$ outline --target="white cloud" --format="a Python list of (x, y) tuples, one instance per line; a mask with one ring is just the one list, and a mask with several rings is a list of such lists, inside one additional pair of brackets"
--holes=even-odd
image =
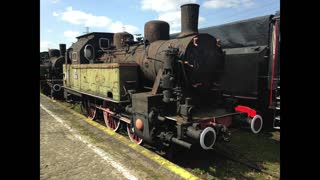
[(80, 35), (80, 32), (76, 31), (69, 30), (64, 32), (64, 37), (68, 38), (66, 39), (70, 41), (76, 42), (77, 39), (75, 38)]
[[(181, 25), (181, 12), (179, 11), (175, 11), (173, 12), (169, 12), (161, 13), (158, 18), (158, 20), (162, 20), (167, 22), (171, 25), (169, 26), (173, 28), (180, 27)], [(199, 16), (199, 23), (201, 23), (205, 21), (205, 18), (201, 16)]]
[(72, 6), (70, 6), (65, 9), (68, 11), (72, 11), (73, 10)]
[[(158, 1), (150, 0), (141, 0), (140, 2), (142, 6), (141, 7), (142, 10), (149, 10), (156, 11), (158, 14), (158, 20), (162, 20), (168, 22), (170, 26), (170, 33), (173, 33), (180, 32), (181, 22), (181, 10), (180, 6), (184, 4), (191, 3), (195, 3), (198, 1), (196, 0), (156, 0)], [(199, 15), (199, 19), (198, 23), (200, 24), (204, 22), (205, 18)]]
[(253, 0), (208, 0), (203, 3), (203, 7), (207, 8), (211, 8), (215, 9), (220, 8), (232, 8), (245, 7), (249, 7), (253, 5), (255, 5), (254, 4)]
[(49, 33), (52, 33), (54, 31), (51, 29), (47, 29), (48, 34)]
[[(65, 11), (59, 14), (61, 20), (65, 21), (72, 24), (80, 25), (86, 27), (93, 28), (97, 27), (98, 28), (105, 28), (106, 31), (111, 32), (121, 32), (125, 30), (126, 31), (133, 34), (136, 33), (141, 33), (137, 27), (132, 25), (122, 23), (122, 22), (118, 21), (114, 21), (111, 19), (105, 16), (96, 16), (92, 14), (84, 12), (78, 10), (74, 10), (71, 6), (67, 7)], [(80, 33), (79, 32), (69, 31), (65, 31), (64, 34), (65, 37), (73, 38), (78, 35), (80, 35)]]
[[(78, 10), (74, 10), (71, 6), (66, 8), (66, 11), (61, 13), (60, 18), (64, 21), (68, 22), (72, 24), (81, 25), (85, 27), (94, 28), (94, 27), (103, 28), (110, 32), (121, 32), (125, 30), (126, 31), (130, 33), (139, 33), (139, 28), (136, 27), (136, 26), (125, 24), (119, 21), (114, 21), (111, 19), (105, 16), (96, 16), (89, 13), (83, 12)], [(75, 35), (70, 32), (66, 31), (68, 35), (72, 35), (70, 36)]]
[(109, 18), (105, 16), (96, 16), (91, 14), (76, 10), (73, 10), (72, 7), (68, 7), (65, 12), (61, 13), (61, 19), (72, 24), (81, 25), (89, 27), (106, 27), (110, 24), (112, 20)]
[(242, 0), (242, 5), (245, 7), (252, 7), (254, 4), (255, 6), (255, 4), (254, 0)]
[(159, 14), (158, 20), (162, 20), (168, 22), (172, 28), (180, 27), (181, 23), (180, 20), (181, 22), (181, 12), (179, 11), (174, 11), (172, 12), (167, 12)]
[(54, 12), (51, 14), (55, 17), (59, 16), (59, 13), (58, 13), (54, 11)]
[(180, 33), (182, 31), (179, 29), (171, 29), (170, 32), (170, 34)]
[(55, 4), (60, 2), (60, 0), (51, 0), (51, 3)]
[[(158, 19), (158, 20), (162, 20), (168, 22), (170, 26), (170, 33), (172, 33), (181, 27), (181, 11), (174, 11), (172, 12), (168, 12), (160, 13)], [(204, 22), (205, 20), (205, 18), (201, 16), (199, 16), (198, 23), (199, 24)]]
[(158, 12), (163, 12), (176, 10), (180, 9), (180, 6), (184, 4), (191, 3), (196, 3), (197, 0), (155, 0), (141, 0), (140, 2), (142, 6), (142, 10), (152, 10)]
[(199, 21), (198, 19), (199, 23), (199, 24), (205, 21), (205, 18), (201, 16), (199, 16)]
[(139, 33), (139, 29), (135, 26), (129, 25), (125, 25), (121, 22), (119, 21), (115, 21), (117, 22), (112, 22), (110, 25), (110, 27), (108, 27), (108, 31), (115, 32), (122, 32), (124, 31), (128, 32), (132, 34)]
[(48, 49), (53, 47), (54, 44), (52, 42), (48, 41), (41, 41), (40, 44), (40, 52), (44, 51), (48, 51)]

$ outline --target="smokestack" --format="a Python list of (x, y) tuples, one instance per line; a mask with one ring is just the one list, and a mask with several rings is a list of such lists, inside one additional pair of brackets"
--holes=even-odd
[(66, 44), (59, 44), (60, 54), (61, 56), (65, 56), (66, 50)]
[(180, 38), (191, 35), (198, 34), (198, 24), (199, 10), (199, 6), (201, 5), (195, 4), (186, 4), (181, 6), (181, 32), (178, 36), (178, 38)]

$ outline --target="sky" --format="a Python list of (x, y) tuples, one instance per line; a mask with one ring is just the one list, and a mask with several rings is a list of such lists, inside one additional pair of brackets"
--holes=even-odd
[(199, 28), (213, 26), (260, 16), (273, 14), (280, 9), (280, 0), (40, 0), (40, 51), (47, 51), (48, 48), (55, 49), (59, 49), (59, 44), (63, 43), (67, 45), (67, 48), (71, 46), (72, 42), (76, 42), (76, 37), (86, 33), (88, 29), (91, 32), (119, 32), (126, 31), (132, 34), (141, 34), (143, 37), (144, 24), (151, 20), (163, 20), (168, 22), (170, 26), (170, 34), (180, 32), (181, 28), (180, 24), (181, 18), (180, 6), (187, 3), (196, 3), (200, 5), (199, 16)]

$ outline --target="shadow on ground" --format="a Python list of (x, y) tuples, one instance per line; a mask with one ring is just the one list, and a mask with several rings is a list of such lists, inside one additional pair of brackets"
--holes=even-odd
[(262, 133), (255, 135), (248, 131), (238, 130), (233, 130), (230, 143), (224, 143), (216, 144), (215, 150), (209, 151), (205, 151), (198, 147), (195, 147), (190, 150), (177, 150), (173, 155), (171, 161), (185, 168), (204, 179), (277, 179), (276, 177), (257, 171), (241, 163), (230, 160), (220, 153), (221, 152), (232, 156), (242, 161), (247, 162), (255, 166), (278, 175), (280, 174), (280, 133), (272, 130), (262, 132)]

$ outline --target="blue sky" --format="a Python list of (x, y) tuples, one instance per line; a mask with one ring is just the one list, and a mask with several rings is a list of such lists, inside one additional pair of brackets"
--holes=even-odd
[(67, 44), (67, 48), (76, 41), (75, 37), (86, 33), (86, 27), (89, 27), (89, 32), (120, 32), (124, 30), (130, 33), (143, 35), (144, 25), (147, 21), (158, 19), (167, 21), (170, 25), (170, 33), (180, 32), (180, 5), (188, 3), (196, 3), (200, 5), (199, 28), (222, 24), (235, 21), (264, 15), (273, 14), (280, 9), (280, 0), (40, 0), (40, 51), (46, 51), (50, 48), (59, 48), (58, 43), (63, 43)]

